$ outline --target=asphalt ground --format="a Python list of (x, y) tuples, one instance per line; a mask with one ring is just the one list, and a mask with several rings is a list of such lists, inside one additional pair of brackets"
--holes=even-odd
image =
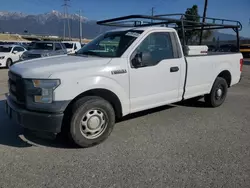
[[(84, 149), (76, 148), (60, 139), (52, 140), (39, 138), (32, 133), (26, 132), (19, 126), (9, 120), (4, 111), (4, 96), (0, 102), (0, 187), (9, 188), (14, 188), (67, 187), (91, 187), (95, 188), (100, 187), (108, 188), (125, 187), (133, 188), (138, 187), (160, 188), (175, 187), (199, 187), (203, 188), (210, 187), (223, 187), (227, 188), (250, 187), (250, 64), (246, 62), (241, 83), (229, 89), (228, 97), (223, 105), (217, 108), (206, 108), (202, 100), (195, 103), (189, 102), (171, 105), (135, 114), (126, 118), (116, 125), (110, 137), (103, 143), (95, 147)], [(2, 93), (7, 92), (6, 79), (8, 70), (0, 69), (0, 87)]]

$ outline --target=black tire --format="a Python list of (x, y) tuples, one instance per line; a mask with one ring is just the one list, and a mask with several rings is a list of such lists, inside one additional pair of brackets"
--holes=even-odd
[[(72, 115), (70, 123), (70, 139), (74, 141), (77, 145), (84, 148), (93, 146), (98, 144), (104, 141), (109, 136), (113, 129), (115, 122), (115, 113), (113, 108), (111, 104), (107, 101), (102, 98), (94, 96), (87, 96), (75, 102), (72, 109)], [(91, 129), (89, 124), (91, 124), (91, 118), (98, 126), (102, 131), (99, 131), (99, 133), (92, 133), (87, 131), (94, 131), (98, 132), (97, 129)], [(95, 135), (101, 134), (95, 138), (94, 135)], [(86, 125), (81, 124), (85, 121)], [(93, 114), (91, 117), (91, 113)], [(98, 114), (101, 113), (102, 115)]]
[[(211, 91), (210, 94), (205, 95), (205, 101), (207, 106), (212, 107), (217, 107), (223, 104), (226, 98), (228, 89), (228, 85), (225, 79), (220, 77), (217, 77), (214, 83)], [(219, 90), (221, 90), (222, 91), (220, 97), (218, 93), (220, 93)]]
[(12, 66), (12, 61), (9, 57), (6, 61), (6, 67), (9, 68), (10, 68), (11, 64)]

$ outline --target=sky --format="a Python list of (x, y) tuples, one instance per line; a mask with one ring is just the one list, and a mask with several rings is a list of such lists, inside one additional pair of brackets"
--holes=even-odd
[[(151, 8), (154, 7), (155, 14), (159, 14), (184, 13), (187, 8), (191, 7), (195, 4), (198, 5), (200, 14), (201, 16), (204, 8), (204, 0), (69, 0), (70, 7), (68, 7), (70, 13), (77, 13), (81, 8), (82, 12), (82, 15), (92, 20), (100, 20), (114, 17), (123, 16), (131, 14), (151, 14)], [(242, 23), (243, 29), (240, 33), (241, 36), (250, 37), (250, 0), (208, 0), (207, 16), (210, 17), (238, 20)], [(37, 14), (49, 12), (53, 10), (63, 11), (63, 0), (0, 0), (1, 5), (0, 7), (0, 11), (9, 11), (22, 12), (28, 14)]]

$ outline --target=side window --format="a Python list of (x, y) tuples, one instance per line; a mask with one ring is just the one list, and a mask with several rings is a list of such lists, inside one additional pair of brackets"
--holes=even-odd
[(63, 51), (64, 50), (66, 50), (66, 47), (64, 43), (61, 43)]
[(174, 57), (173, 48), (171, 38), (169, 33), (163, 32), (158, 32), (150, 34), (141, 42), (141, 43), (137, 48), (133, 54), (133, 56), (135, 56), (139, 54), (141, 57), (141, 63), (143, 67), (148, 66), (152, 66), (157, 65), (161, 61), (165, 59), (173, 59)]
[(62, 50), (62, 48), (60, 44), (59, 43), (55, 43), (55, 49), (56, 51), (61, 50)]
[(21, 47), (16, 47), (16, 51), (21, 52), (23, 52), (25, 50)]
[(19, 52), (23, 52), (25, 50), (21, 47), (17, 47), (19, 46), (15, 47), (14, 48), (12, 52), (16, 51)]
[(16, 51), (18, 52), (18, 51), (17, 47), (14, 47), (12, 51), (13, 54), (15, 50)]

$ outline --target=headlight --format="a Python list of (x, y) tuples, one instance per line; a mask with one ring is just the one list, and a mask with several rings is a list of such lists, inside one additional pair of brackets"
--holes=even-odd
[(37, 103), (52, 103), (53, 99), (53, 92), (60, 84), (60, 80), (32, 80), (33, 85), (36, 89), (37, 88), (41, 89), (41, 91), (40, 95), (34, 95), (34, 101)]
[(0, 56), (0, 59), (4, 59), (6, 57), (4, 56)]

